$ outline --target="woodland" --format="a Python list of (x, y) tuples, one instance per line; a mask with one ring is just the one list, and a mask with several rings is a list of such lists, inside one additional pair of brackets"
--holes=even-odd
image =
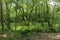
[[(0, 0), (0, 32), (1, 36), (3, 33), (5, 35), (6, 34), (11, 36), (11, 38), (10, 36), (9, 40), (18, 40), (15, 38), (18, 38), (22, 36), (22, 37), (25, 36), (29, 36), (33, 35), (37, 33), (59, 33), (60, 31), (60, 0)], [(21, 40), (28, 40), (25, 38), (23, 39)], [(15, 37), (12, 36), (10, 35), (14, 35)]]

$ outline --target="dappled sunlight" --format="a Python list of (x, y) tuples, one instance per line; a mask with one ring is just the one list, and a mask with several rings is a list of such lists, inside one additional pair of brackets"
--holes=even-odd
[(0, 34), (0, 37), (7, 38), (7, 35), (6, 34), (2, 34), (1, 36)]
[[(24, 27), (22, 26), (18, 26), (17, 25), (16, 30), (20, 30)], [(15, 27), (11, 28), (15, 31)]]
[(20, 26), (16, 28), (16, 30), (20, 30), (24, 27), (20, 27)]
[(60, 26), (58, 25), (60, 24), (56, 24), (56, 27)]

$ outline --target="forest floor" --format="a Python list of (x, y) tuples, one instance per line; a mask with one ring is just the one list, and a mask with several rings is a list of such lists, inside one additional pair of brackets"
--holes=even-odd
[(60, 33), (39, 33), (31, 37), (31, 40), (60, 40)]
[[(23, 39), (24, 37), (18, 37), (18, 38), (14, 35), (13, 34), (7, 34), (6, 35), (4, 34), (4, 35), (0, 35), (0, 40), (60, 40), (60, 33), (37, 33), (38, 34), (32, 35), (32, 36), (27, 36), (27, 37), (25, 37), (25, 39)], [(15, 39), (12, 38), (12, 37), (15, 37)], [(10, 38), (12, 38), (12, 39), (10, 39)], [(9, 38), (9, 37), (11, 37)], [(5, 38), (4, 37), (5, 37)], [(3, 39), (4, 38), (4, 39)], [(16, 38), (17, 38), (17, 39)], [(26, 38), (27, 38), (27, 39)]]

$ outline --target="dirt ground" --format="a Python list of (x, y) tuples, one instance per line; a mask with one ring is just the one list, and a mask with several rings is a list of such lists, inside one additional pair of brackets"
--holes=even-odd
[(60, 33), (39, 33), (37, 34), (32, 36), (30, 40), (60, 40)]
[[(26, 37), (27, 39), (24, 39), (22, 37), (17, 38), (16, 40), (60, 40), (60, 33), (37, 33), (37, 34), (31, 36), (28, 36)], [(0, 35), (0, 40), (11, 40), (9, 38), (11, 35), (9, 36), (9, 35), (5, 35), (5, 34), (4, 35)], [(5, 38), (3, 39), (4, 36)], [(13, 34), (12, 36), (14, 36)], [(7, 39), (6, 37), (8, 37)], [(1, 39), (2, 38), (2, 39)]]

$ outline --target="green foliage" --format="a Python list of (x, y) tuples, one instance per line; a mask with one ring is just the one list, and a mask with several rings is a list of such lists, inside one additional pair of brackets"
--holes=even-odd
[[(59, 19), (60, 18), (60, 14), (59, 13), (60, 13), (60, 6), (56, 4), (52, 6), (50, 6), (50, 4), (49, 4), (49, 0), (3, 0), (3, 16), (4, 16), (4, 21), (3, 22), (4, 22), (4, 29), (6, 33), (6, 31), (9, 31), (9, 30), (6, 30), (8, 28), (7, 26), (8, 26), (9, 23), (11, 24), (9, 25), (11, 28), (10, 29), (12, 31), (16, 32), (16, 35), (19, 36), (19, 34), (27, 34), (30, 35), (31, 34), (32, 35), (32, 34), (38, 33), (38, 32), (46, 33), (47, 32), (47, 33), (50, 33), (50, 32), (60, 32), (59, 30), (60, 30), (60, 25), (59, 25), (60, 24), (60, 19)], [(12, 38), (10, 40), (14, 40), (15, 38)], [(7, 20), (8, 17), (9, 17), (10, 19)], [(7, 3), (7, 6), (6, 6), (6, 3)], [(0, 26), (1, 26), (1, 23), (0, 23)], [(1, 30), (1, 27), (0, 27)], [(10, 22), (8, 23), (8, 22)], [(8, 9), (7, 8), (8, 8)], [(7, 16), (8, 15), (8, 16)], [(0, 17), (1, 18), (1, 17)], [(10, 21), (9, 21), (10, 20)], [(6, 24), (7, 23), (7, 24)]]

